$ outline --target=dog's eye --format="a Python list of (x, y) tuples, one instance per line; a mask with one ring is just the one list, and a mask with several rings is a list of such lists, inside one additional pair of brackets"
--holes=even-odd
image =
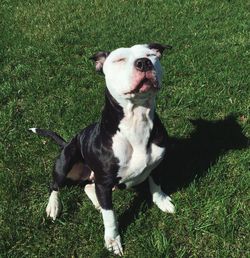
[(121, 58), (114, 60), (115, 64), (117, 62), (118, 63), (119, 62), (123, 62), (127, 59), (125, 58)]

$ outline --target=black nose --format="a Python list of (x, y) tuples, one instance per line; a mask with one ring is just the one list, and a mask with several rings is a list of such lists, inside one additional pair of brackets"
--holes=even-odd
[(153, 69), (153, 65), (151, 61), (147, 58), (140, 58), (135, 61), (135, 66), (137, 70), (144, 72), (148, 71)]

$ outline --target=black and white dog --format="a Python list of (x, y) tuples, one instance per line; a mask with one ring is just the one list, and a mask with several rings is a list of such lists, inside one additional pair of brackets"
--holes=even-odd
[(136, 45), (129, 48), (120, 48), (110, 52), (100, 52), (94, 55), (91, 59), (95, 61), (97, 71), (103, 71), (106, 81), (105, 102), (100, 121), (85, 128), (68, 143), (54, 132), (30, 127), (30, 130), (41, 135), (52, 137), (63, 149), (56, 161), (53, 174), (53, 181), (51, 185), (51, 192), (46, 210), (48, 216), (54, 220), (59, 215), (60, 205), (58, 196), (60, 188), (66, 185), (68, 179), (79, 182), (86, 181), (85, 192), (96, 207), (101, 210), (105, 231), (104, 237), (106, 248), (118, 255), (122, 255), (123, 251), (116, 218), (112, 204), (112, 190), (116, 188), (128, 188), (139, 184), (148, 179), (153, 201), (162, 211), (173, 213), (174, 207), (169, 196), (162, 192), (156, 175), (159, 171), (161, 162), (164, 158), (167, 144), (167, 133), (155, 110), (155, 97), (161, 86), (162, 71), (159, 59), (165, 50), (172, 47), (154, 43), (152, 44)]

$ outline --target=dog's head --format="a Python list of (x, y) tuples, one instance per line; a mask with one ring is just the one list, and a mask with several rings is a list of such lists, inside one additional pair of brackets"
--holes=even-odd
[(95, 62), (97, 71), (101, 71), (104, 73), (107, 87), (112, 96), (121, 104), (128, 100), (134, 102), (137, 100), (141, 100), (150, 98), (150, 96), (154, 96), (161, 86), (162, 72), (160, 62), (159, 60), (166, 49), (170, 49), (172, 47), (156, 43), (151, 44), (135, 45), (130, 48), (120, 48), (110, 52), (99, 52), (90, 58)]

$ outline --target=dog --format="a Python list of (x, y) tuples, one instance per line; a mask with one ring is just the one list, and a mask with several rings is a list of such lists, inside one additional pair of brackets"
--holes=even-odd
[(129, 48), (119, 48), (111, 52), (101, 51), (89, 58), (94, 61), (96, 70), (104, 74), (106, 83), (105, 94), (105, 102), (100, 121), (87, 127), (68, 142), (54, 132), (36, 128), (30, 128), (31, 131), (40, 135), (51, 137), (61, 146), (61, 152), (55, 163), (50, 195), (46, 211), (48, 216), (55, 220), (60, 211), (59, 191), (69, 180), (77, 183), (85, 182), (85, 191), (95, 207), (101, 211), (105, 230), (104, 235), (105, 245), (108, 250), (119, 256), (123, 255), (123, 250), (117, 222), (112, 203), (112, 190), (133, 187), (148, 179), (153, 202), (164, 212), (174, 213), (175, 209), (170, 197), (161, 191), (160, 183), (156, 176), (159, 172), (161, 163), (166, 156), (167, 140), (167, 133), (156, 112), (155, 103), (156, 94), (161, 89), (162, 73), (160, 61), (164, 51), (171, 49), (171, 46), (155, 43), (136, 45)]

